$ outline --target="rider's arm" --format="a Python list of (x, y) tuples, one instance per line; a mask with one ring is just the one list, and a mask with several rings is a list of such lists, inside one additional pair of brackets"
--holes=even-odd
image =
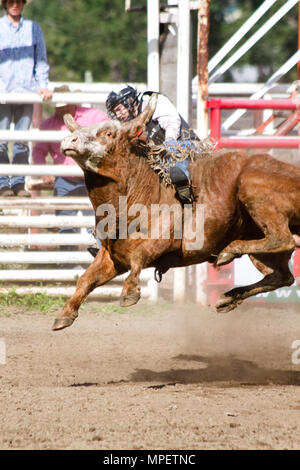
[[(172, 139), (177, 140), (180, 134), (180, 130), (181, 122), (180, 117), (175, 107), (168, 98), (159, 93), (156, 108), (152, 117), (153, 120), (157, 120), (161, 128), (165, 130), (165, 141)], [(143, 109), (148, 100), (145, 100), (149, 97), (145, 97), (143, 104)]]

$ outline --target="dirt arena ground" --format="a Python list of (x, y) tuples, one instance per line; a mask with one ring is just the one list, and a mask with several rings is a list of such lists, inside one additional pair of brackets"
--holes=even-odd
[(300, 449), (300, 344), (294, 342), (300, 339), (300, 307), (287, 304), (268, 305), (246, 304), (227, 314), (217, 314), (213, 308), (201, 308), (191, 304), (177, 307), (168, 303), (161, 303), (154, 306), (141, 302), (137, 306), (122, 310), (114, 303), (109, 305), (90, 302), (83, 306), (79, 317), (71, 328), (58, 332), (51, 332), (52, 323), (58, 311), (52, 311), (45, 314), (26, 311), (20, 308), (8, 307), (0, 311), (0, 337), (3, 353), (5, 344), (6, 361), (0, 365), (0, 449), (174, 449)]

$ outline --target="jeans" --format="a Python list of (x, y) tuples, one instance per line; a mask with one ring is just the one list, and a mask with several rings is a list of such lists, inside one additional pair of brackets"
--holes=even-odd
[[(67, 196), (88, 196), (88, 194), (84, 182), (78, 182), (78, 180), (72, 180), (71, 178), (57, 177), (54, 184), (54, 196), (64, 197)], [(57, 210), (55, 215), (73, 216), (77, 215), (77, 210), (65, 209), (67, 210)], [(78, 228), (60, 228), (58, 232), (61, 233), (78, 233)], [(61, 250), (68, 251), (76, 251), (78, 247), (74, 246), (60, 246)], [(89, 216), (94, 215), (94, 210), (86, 210), (82, 211), (84, 216)]]
[(181, 169), (186, 176), (188, 181), (190, 179), (189, 166), (190, 161), (188, 158), (184, 160), (176, 163), (174, 166)]
[[(33, 104), (0, 104), (0, 130), (8, 130), (13, 121), (15, 125), (15, 130), (29, 130), (32, 120), (33, 108)], [(12, 164), (28, 164), (29, 154), (29, 148), (27, 143), (23, 142), (14, 142), (13, 147)], [(25, 180), (25, 176), (15, 176), (11, 177), (7, 176), (0, 176), (0, 189), (6, 187), (13, 188), (18, 185), (24, 186)], [(8, 142), (0, 142), (0, 164), (10, 164), (8, 153)]]
[[(193, 143), (189, 140), (179, 140), (171, 139), (163, 143), (168, 148), (168, 150), (173, 151), (176, 149), (176, 146), (180, 146), (183, 150), (187, 147), (193, 149), (194, 147)], [(186, 158), (185, 160), (177, 162), (174, 166), (180, 168), (186, 176), (188, 181), (190, 179), (190, 175), (189, 170), (190, 159)]]

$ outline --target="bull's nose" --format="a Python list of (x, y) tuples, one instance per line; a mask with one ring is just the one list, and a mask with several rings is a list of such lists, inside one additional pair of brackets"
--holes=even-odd
[(77, 151), (78, 144), (79, 140), (78, 136), (74, 135), (69, 135), (71, 136), (66, 136), (62, 141), (60, 147), (61, 150), (63, 154), (67, 154), (64, 152), (70, 151), (68, 152), (72, 151), (73, 153)]
[(67, 136), (62, 140), (61, 144), (62, 148), (67, 148), (68, 146), (76, 144), (78, 140), (78, 136), (70, 135), (72, 136)]

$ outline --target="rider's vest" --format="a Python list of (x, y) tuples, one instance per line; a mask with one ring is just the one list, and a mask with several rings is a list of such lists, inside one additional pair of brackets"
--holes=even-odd
[[(152, 119), (151, 119), (146, 126), (146, 130), (148, 138), (152, 140), (156, 145), (162, 144), (165, 140), (165, 130), (161, 128), (158, 122)], [(197, 136), (183, 118), (179, 113), (179, 115), (181, 122), (180, 132), (178, 140), (182, 140), (186, 139), (191, 140), (198, 140)], [(150, 96), (155, 92), (151, 91), (147, 91), (143, 93), (140, 101), (138, 109), (138, 114), (140, 114), (142, 110), (143, 98), (146, 95)]]

